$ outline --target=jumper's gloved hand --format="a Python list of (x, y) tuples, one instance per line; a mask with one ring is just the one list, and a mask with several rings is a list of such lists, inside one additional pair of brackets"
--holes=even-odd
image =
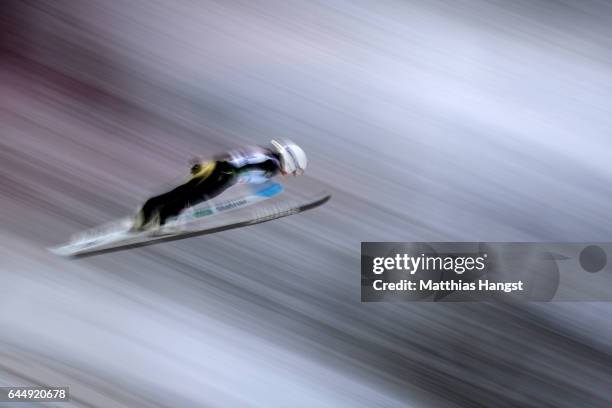
[(189, 161), (190, 169), (190, 173), (193, 175), (197, 174), (202, 168), (202, 160), (198, 157), (194, 157)]

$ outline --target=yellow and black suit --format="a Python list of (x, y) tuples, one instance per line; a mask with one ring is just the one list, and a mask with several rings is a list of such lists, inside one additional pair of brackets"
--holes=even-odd
[(151, 226), (163, 225), (170, 218), (176, 216), (184, 209), (215, 197), (236, 183), (242, 174), (252, 171), (263, 172), (268, 178), (277, 174), (279, 169), (279, 163), (276, 155), (270, 155), (268, 158), (255, 163), (242, 160), (239, 164), (229, 157), (223, 158), (213, 161), (195, 164), (191, 169), (192, 178), (187, 182), (166, 193), (153, 197), (146, 201), (136, 217), (133, 229), (141, 230)]

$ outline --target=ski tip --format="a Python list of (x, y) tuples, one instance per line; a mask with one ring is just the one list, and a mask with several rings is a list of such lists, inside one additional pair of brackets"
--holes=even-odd
[(302, 206), (300, 209), (302, 211), (306, 211), (320, 206), (326, 203), (330, 200), (332, 196), (331, 192), (327, 191), (323, 191), (318, 195), (318, 199), (314, 200), (311, 202)]

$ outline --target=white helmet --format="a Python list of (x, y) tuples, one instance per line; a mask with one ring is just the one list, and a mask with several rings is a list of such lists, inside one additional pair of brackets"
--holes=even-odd
[(271, 143), (274, 149), (280, 155), (281, 168), (284, 173), (294, 174), (302, 174), (307, 166), (307, 157), (304, 151), (296, 144), (289, 140), (281, 140), (280, 142), (276, 140), (272, 140)]

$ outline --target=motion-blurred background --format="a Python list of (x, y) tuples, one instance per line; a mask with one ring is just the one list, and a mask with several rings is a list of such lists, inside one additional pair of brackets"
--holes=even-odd
[[(359, 300), (359, 241), (541, 241), (611, 241), (612, 55), (612, 3), (596, 0), (428, 1), (12, 1), (0, 1), (0, 379), (3, 385), (42, 384), (71, 386), (73, 407), (608, 407), (612, 405), (611, 306), (605, 303), (499, 304), (362, 304)], [(302, 144), (310, 159), (309, 175), (325, 183), (335, 196), (328, 205), (307, 213), (239, 230), (76, 261), (54, 258), (44, 248), (63, 242), (74, 232), (129, 214), (148, 196), (162, 191), (187, 176), (189, 157), (217, 153), (243, 144), (264, 143), (273, 137), (289, 137)]]

